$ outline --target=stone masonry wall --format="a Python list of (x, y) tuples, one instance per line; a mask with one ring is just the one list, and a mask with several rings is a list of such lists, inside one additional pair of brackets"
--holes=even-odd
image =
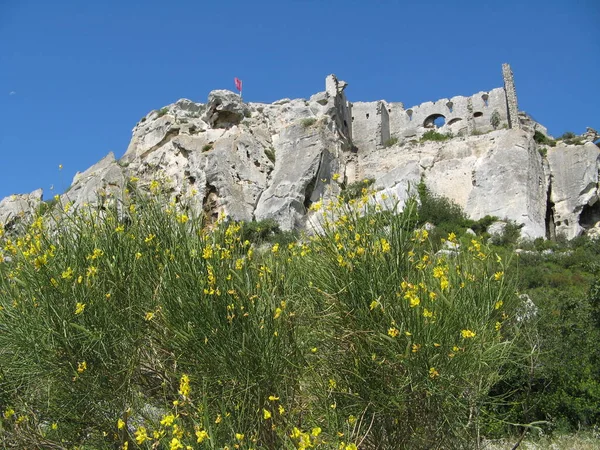
[(509, 123), (509, 128), (519, 129), (521, 128), (518, 116), (518, 106), (515, 86), (514, 81), (513, 73), (509, 64), (505, 63), (502, 66), (502, 70), (506, 95), (506, 99)]

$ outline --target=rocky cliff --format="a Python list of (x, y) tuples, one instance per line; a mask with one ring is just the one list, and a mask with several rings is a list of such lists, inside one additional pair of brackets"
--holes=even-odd
[[(571, 239), (599, 225), (600, 211), (598, 180), (600, 149), (592, 142), (578, 142), (574, 145), (560, 141), (553, 147), (536, 143), (534, 133), (544, 128), (523, 116), (519, 127), (508, 128), (507, 108), (473, 113), (473, 103), (480, 100), (482, 110), (499, 95), (501, 87), (483, 95), (439, 101), (427, 106), (428, 116), (417, 123), (412, 120), (423, 106), (405, 110), (402, 104), (388, 104), (383, 101), (360, 105), (355, 111), (345, 97), (345, 83), (330, 75), (326, 80), (326, 89), (308, 99), (283, 99), (272, 104), (244, 103), (237, 94), (227, 91), (212, 91), (205, 105), (184, 99), (147, 115), (134, 127), (132, 140), (120, 161), (110, 154), (84, 172), (76, 175), (70, 189), (61, 196), (61, 204), (71, 203), (72, 208), (120, 198), (128, 180), (135, 179), (139, 188), (151, 190), (159, 185), (175, 202), (184, 201), (198, 212), (210, 218), (222, 213), (234, 219), (243, 221), (275, 219), (283, 229), (303, 228), (310, 218), (312, 203), (338, 196), (346, 186), (365, 178), (373, 179), (378, 198), (396, 196), (401, 203), (422, 179), (433, 193), (448, 197), (464, 208), (468, 216), (476, 220), (488, 214), (523, 224), (522, 235), (529, 238), (551, 237), (560, 232)], [(8, 197), (0, 202), (0, 224), (9, 227), (41, 206), (41, 191), (32, 194)], [(433, 109), (438, 104), (455, 114), (473, 114), (468, 126), (450, 139), (444, 133), (455, 130), (460, 118), (438, 127), (433, 121), (441, 115)], [(383, 121), (367, 122), (371, 110)], [(353, 127), (355, 114), (366, 112)], [(427, 140), (432, 132), (443, 140)], [(403, 122), (393, 121), (394, 114), (401, 115)], [(464, 112), (455, 106), (464, 103)]]

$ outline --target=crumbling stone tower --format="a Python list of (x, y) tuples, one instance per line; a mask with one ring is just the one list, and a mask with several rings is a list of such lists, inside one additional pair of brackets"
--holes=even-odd
[(504, 83), (504, 87), (506, 96), (508, 117), (509, 127), (513, 129), (521, 129), (518, 113), (518, 107), (516, 91), (514, 83), (513, 73), (509, 64), (505, 62), (502, 66), (502, 70)]

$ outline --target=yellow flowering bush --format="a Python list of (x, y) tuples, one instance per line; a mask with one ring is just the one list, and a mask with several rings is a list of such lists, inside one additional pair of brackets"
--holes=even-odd
[[(453, 255), (436, 252), (427, 230), (413, 230), (415, 204), (408, 202), (403, 213), (383, 210), (368, 190), (369, 182), (361, 182), (347, 199), (340, 198), (313, 208), (323, 231), (291, 242), (265, 240), (282, 238), (271, 222), (240, 224), (223, 217), (210, 226), (183, 206), (161, 198), (156, 202), (131, 188), (121, 207), (56, 209), (51, 223), (38, 216), (21, 236), (0, 234), (0, 264), (0, 328), (11, 332), (0, 334), (0, 399), (8, 405), (2, 414), (3, 444), (23, 449), (42, 439), (53, 444), (97, 448), (192, 448), (269, 449), (320, 448), (328, 449), (457, 447), (474, 433), (480, 408), (510, 349), (516, 296), (511, 286), (510, 270), (482, 242), (474, 238)], [(156, 181), (149, 188), (158, 195), (165, 184)], [(461, 239), (452, 233), (447, 240), (458, 243)]]

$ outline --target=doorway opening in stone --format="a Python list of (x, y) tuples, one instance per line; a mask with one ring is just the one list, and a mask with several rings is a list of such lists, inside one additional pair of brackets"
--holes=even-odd
[(441, 114), (432, 114), (426, 118), (423, 124), (424, 128), (440, 128), (445, 125), (446, 121), (446, 117)]

